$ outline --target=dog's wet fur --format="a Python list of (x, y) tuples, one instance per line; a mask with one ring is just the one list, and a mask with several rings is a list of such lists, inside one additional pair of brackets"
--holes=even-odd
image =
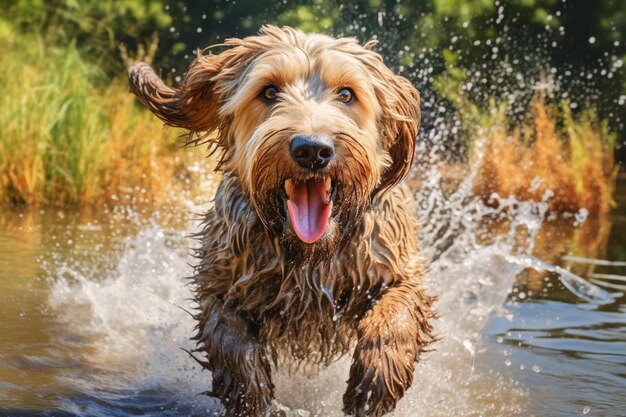
[[(325, 365), (354, 349), (347, 389), (343, 397), (345, 414), (379, 416), (391, 411), (412, 383), (415, 363), (432, 341), (432, 299), (421, 287), (426, 270), (418, 247), (415, 199), (402, 181), (411, 167), (420, 119), (420, 95), (407, 79), (392, 74), (370, 42), (362, 46), (355, 39), (303, 33), (288, 27), (263, 26), (258, 36), (226, 40), (221, 54), (198, 53), (178, 89), (167, 87), (147, 64), (134, 64), (129, 73), (132, 90), (147, 107), (168, 124), (186, 129), (189, 142), (209, 141), (217, 152), (222, 180), (199, 237), (198, 262), (193, 279), (199, 306), (197, 339), (199, 352), (204, 352), (203, 365), (213, 373), (211, 394), (221, 399), (227, 416), (272, 416), (274, 388), (271, 377), (272, 364), (304, 362)], [(305, 243), (297, 232), (287, 204), (293, 184), (318, 184), (325, 180), (327, 194), (320, 208), (332, 203), (328, 220), (313, 221), (323, 235), (313, 242)], [(305, 165), (294, 156), (293, 143), (296, 136), (316, 143), (321, 137), (331, 148), (322, 166)]]

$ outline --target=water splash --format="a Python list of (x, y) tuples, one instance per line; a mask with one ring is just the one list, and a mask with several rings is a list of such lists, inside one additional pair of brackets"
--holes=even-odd
[[(435, 322), (435, 331), (441, 338), (433, 353), (426, 353), (416, 370), (415, 383), (398, 406), (395, 416), (512, 415), (524, 409), (527, 393), (491, 366), (488, 357), (497, 353), (487, 351), (482, 330), (493, 316), (507, 316), (506, 300), (514, 286), (515, 278), (525, 268), (558, 273), (567, 288), (583, 299), (600, 304), (612, 301), (614, 296), (564, 269), (541, 261), (530, 255), (547, 210), (547, 203), (523, 202), (493, 195), (493, 204), (488, 205), (471, 195), (472, 173), (451, 190), (442, 186), (443, 177), (435, 167), (421, 175), (423, 185), (416, 194), (424, 224), (419, 237), (424, 250), (431, 259), (428, 291), (439, 296), (436, 306), (442, 317)], [(68, 398), (65, 409), (107, 415), (94, 399), (109, 398), (115, 409), (124, 409), (126, 403), (144, 410), (147, 415), (166, 415), (173, 410), (190, 414), (219, 410), (217, 403), (196, 395), (210, 386), (210, 375), (196, 366), (180, 348), (194, 348), (189, 338), (195, 323), (183, 309), (189, 307), (191, 294), (182, 277), (191, 275), (190, 258), (185, 248), (191, 244), (181, 237), (181, 231), (165, 229), (153, 221), (133, 237), (126, 238), (119, 257), (109, 255), (115, 267), (104, 273), (64, 263), (56, 269), (49, 304), (64, 325), (65, 343), (70, 339), (79, 346), (81, 362), (88, 365), (88, 375), (75, 372), (62, 376), (82, 394)], [(344, 358), (318, 374), (276, 372), (278, 401), (295, 409), (305, 409), (315, 416), (341, 416), (341, 400), (349, 367), (349, 358)], [(484, 218), (506, 222), (505, 231), (485, 239)], [(133, 394), (129, 400), (120, 393), (120, 385)], [(160, 404), (159, 410), (147, 410), (148, 404)], [(521, 228), (525, 231), (522, 243), (517, 233)], [(85, 405), (85, 395), (93, 400)], [(188, 230), (196, 230), (193, 222)]]
[[(441, 54), (425, 43), (423, 49), (414, 51), (399, 47), (394, 27), (408, 18), (380, 12), (376, 15), (375, 34), (392, 57), (408, 55), (412, 63), (403, 71), (423, 89), (424, 127), (420, 135), (433, 149), (418, 149), (418, 155), (426, 154), (427, 167), (419, 177), (422, 185), (417, 193), (423, 225), (419, 236), (424, 253), (431, 259), (428, 291), (440, 297), (436, 306), (442, 317), (435, 322), (436, 333), (442, 338), (435, 347), (436, 351), (425, 355), (416, 370), (415, 383), (398, 406), (395, 416), (518, 415), (528, 400), (528, 394), (493, 365), (496, 352), (489, 351), (482, 330), (494, 316), (511, 316), (506, 304), (517, 275), (527, 268), (557, 274), (565, 287), (582, 300), (596, 304), (612, 303), (617, 294), (605, 291), (565, 269), (532, 257), (535, 241), (548, 211), (546, 202), (532, 203), (494, 195), (489, 206), (471, 195), (475, 171), (471, 171), (450, 190), (439, 170), (431, 167), (437, 163), (436, 149), (440, 155), (451, 149), (450, 139), (459, 137), (465, 126), (429, 89), (437, 72), (431, 63)], [(53, 281), (48, 303), (59, 324), (54, 344), (73, 356), (70, 367), (58, 377), (75, 391), (67, 395), (59, 408), (79, 415), (128, 416), (204, 415), (220, 409), (216, 404), (197, 394), (209, 386), (210, 374), (200, 370), (181, 349), (194, 347), (188, 339), (195, 323), (183, 309), (190, 307), (191, 294), (182, 278), (191, 274), (186, 248), (192, 244), (180, 237), (185, 233), (151, 223), (124, 241), (119, 252), (99, 254), (106, 259), (97, 263), (92, 259), (58, 259), (58, 265), (47, 268)], [(573, 80), (612, 76), (622, 69), (624, 60), (613, 58), (582, 72), (573, 69), (557, 73), (538, 64), (549, 59), (527, 58), (513, 68), (500, 44), (517, 40), (505, 32), (489, 46), (493, 52), (478, 62), (502, 62), (488, 71), (474, 67), (461, 87), (483, 103), (493, 94), (508, 103), (513, 114), (522, 118), (529, 96), (542, 89), (558, 98), (571, 98), (571, 107), (581, 106), (562, 85)], [(304, 408), (319, 416), (341, 415), (341, 396), (350, 365), (347, 357), (317, 375), (276, 373), (279, 399), (293, 408)], [(357, 33), (365, 30), (363, 10), (356, 9), (353, 23), (345, 29)], [(503, 225), (504, 230), (494, 236), (483, 221)], [(455, 34), (448, 49), (463, 56)], [(187, 201), (188, 212), (201, 212), (201, 208), (192, 200)], [(123, 216), (141, 223), (140, 216), (131, 210)], [(497, 25), (504, 18), (504, 6), (498, 6)], [(98, 227), (84, 227), (84, 231), (99, 232)], [(193, 172), (203, 169), (199, 164), (189, 168)], [(617, 105), (622, 106), (626, 100), (622, 94)], [(196, 224), (190, 223), (187, 230), (196, 231)], [(214, 177), (205, 174), (202, 179), (212, 181)], [(575, 220), (585, 221), (582, 211)], [(96, 264), (107, 268), (94, 269)]]
[[(469, 252), (467, 258), (461, 260), (454, 249), (449, 252), (457, 261), (451, 263), (447, 253), (431, 264), (430, 292), (440, 295), (436, 307), (443, 316), (435, 322), (435, 333), (443, 339), (435, 345), (435, 351), (424, 355), (416, 370), (414, 383), (392, 415), (401, 417), (430, 416), (499, 415), (515, 415), (523, 409), (525, 392), (485, 363), (486, 353), (481, 332), (491, 315), (497, 312), (505, 312), (503, 304), (511, 288), (516, 268), (512, 268), (504, 259), (499, 250), (491, 248)], [(341, 400), (349, 367), (349, 358), (345, 358), (315, 376), (278, 374), (278, 398), (291, 407), (305, 408), (318, 416), (341, 416)]]
[[(431, 258), (428, 291), (439, 296), (436, 307), (442, 316), (435, 322), (435, 331), (441, 338), (432, 353), (426, 353), (416, 369), (415, 382), (397, 408), (394, 416), (513, 415), (524, 409), (527, 392), (492, 366), (490, 357), (499, 353), (487, 351), (482, 330), (494, 316), (508, 316), (506, 303), (518, 274), (526, 268), (557, 273), (567, 288), (582, 299), (599, 304), (612, 302), (615, 296), (560, 267), (543, 262), (531, 256), (535, 241), (547, 212), (547, 202), (524, 202), (494, 195), (488, 205), (470, 194), (475, 173), (471, 172), (453, 189), (442, 185), (445, 180), (439, 170), (431, 166), (420, 176), (422, 184), (416, 194), (423, 223), (420, 239), (424, 252)], [(81, 360), (89, 372), (73, 372), (61, 376), (80, 393), (68, 398), (64, 407), (68, 410), (82, 410), (78, 414), (106, 415), (112, 410), (142, 409), (146, 415), (168, 415), (174, 411), (188, 415), (216, 412), (220, 409), (216, 402), (197, 395), (210, 386), (210, 375), (196, 366), (180, 348), (194, 348), (189, 338), (196, 323), (183, 309), (190, 307), (192, 295), (183, 278), (191, 274), (190, 257), (186, 249), (190, 244), (180, 231), (165, 229), (153, 221), (135, 235), (126, 239), (118, 256), (110, 255), (114, 267), (106, 271), (89, 270), (88, 265), (63, 263), (55, 270), (49, 303), (64, 326), (62, 343), (77, 345)], [(341, 397), (345, 389), (350, 359), (346, 357), (317, 374), (279, 370), (275, 374), (278, 401), (294, 409), (305, 409), (313, 416), (341, 416)], [(489, 233), (485, 220), (506, 225), (497, 234)], [(99, 402), (106, 397), (113, 408), (103, 408)], [(198, 225), (190, 223), (188, 229), (193, 232)]]
[(78, 371), (60, 376), (67, 379), (64, 385), (76, 387), (79, 392), (66, 398), (64, 408), (82, 415), (110, 415), (115, 410), (127, 410), (128, 415), (134, 415), (133, 409), (142, 409), (149, 415), (164, 415), (195, 414), (202, 415), (207, 409), (215, 408), (214, 401), (197, 395), (209, 386), (210, 379), (208, 373), (201, 370), (180, 348), (193, 348), (193, 342), (189, 340), (196, 322), (184, 309), (189, 307), (192, 294), (183, 278), (191, 273), (184, 241), (178, 232), (165, 230), (154, 222), (135, 236), (126, 240), (115, 268), (103, 275), (100, 271), (81, 272), (79, 268), (64, 264), (58, 267), (48, 302), (64, 325), (62, 343), (67, 345), (80, 356), (84, 372)]
[(588, 302), (594, 304), (602, 305), (614, 303), (618, 297), (622, 296), (621, 292), (614, 293), (607, 291), (575, 274), (570, 271), (559, 266), (550, 264), (531, 256), (514, 256), (506, 255), (507, 262), (518, 265), (524, 268), (531, 268), (539, 272), (552, 272), (557, 274), (561, 282), (571, 293)]

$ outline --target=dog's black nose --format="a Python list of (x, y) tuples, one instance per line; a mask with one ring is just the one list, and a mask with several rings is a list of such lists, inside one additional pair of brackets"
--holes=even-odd
[(329, 138), (323, 137), (311, 137), (297, 136), (292, 139), (290, 146), (290, 151), (292, 159), (298, 163), (301, 167), (315, 170), (325, 168), (333, 157), (335, 152), (332, 143)]

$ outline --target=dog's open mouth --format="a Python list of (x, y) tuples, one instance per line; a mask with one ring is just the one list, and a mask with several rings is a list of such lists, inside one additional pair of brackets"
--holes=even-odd
[(320, 240), (327, 231), (333, 207), (333, 201), (334, 181), (329, 177), (325, 178), (312, 178), (302, 181), (296, 181), (289, 179), (285, 181), (284, 186), (288, 215), (288, 220), (293, 231), (303, 243), (311, 244)]

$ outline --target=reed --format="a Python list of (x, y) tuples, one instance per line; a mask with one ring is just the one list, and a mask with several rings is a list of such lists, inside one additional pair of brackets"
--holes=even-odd
[(531, 98), (525, 116), (520, 120), (513, 117), (506, 102), (497, 102), (493, 97), (483, 106), (477, 105), (462, 88), (464, 74), (453, 74), (439, 78), (435, 87), (449, 100), (456, 110), (463, 128), (461, 134), (467, 149), (469, 167), (477, 171), (473, 188), (474, 193), (489, 202), (494, 193), (504, 197), (513, 196), (520, 200), (545, 201), (549, 206), (551, 212), (566, 212), (575, 213), (584, 208), (590, 215), (604, 215), (610, 211), (618, 170), (614, 160), (614, 151), (617, 135), (609, 131), (607, 122), (600, 119), (592, 108), (573, 114), (569, 104), (565, 99), (558, 102), (550, 99), (545, 90), (538, 90)]
[(614, 148), (616, 136), (608, 131), (606, 122), (601, 121), (593, 110), (588, 109), (575, 116), (571, 112), (569, 104), (563, 100), (558, 106), (550, 105), (542, 94), (536, 94), (530, 102), (529, 111), (522, 123), (510, 128), (504, 109), (492, 111), (491, 127), (478, 136), (475, 151), (474, 163), (479, 165), (473, 192), (487, 199), (494, 193), (504, 197), (513, 196), (521, 200), (546, 201), (552, 212), (578, 212), (582, 209), (593, 215), (604, 215), (610, 211), (617, 173), (617, 168), (614, 162)]
[(99, 68), (83, 59), (73, 44), (61, 47), (46, 45), (38, 35), (0, 36), (0, 55), (4, 57), (0, 70), (0, 182), (0, 201), (4, 203), (18, 203), (31, 205), (48, 204), (62, 205), (67, 204), (94, 205), (109, 202), (164, 202), (172, 198), (170, 191), (186, 179), (185, 158), (201, 158), (199, 153), (180, 152), (177, 148), (179, 132), (163, 127), (162, 123), (140, 107), (129, 92), (124, 74), (111, 82), (102, 74)]

